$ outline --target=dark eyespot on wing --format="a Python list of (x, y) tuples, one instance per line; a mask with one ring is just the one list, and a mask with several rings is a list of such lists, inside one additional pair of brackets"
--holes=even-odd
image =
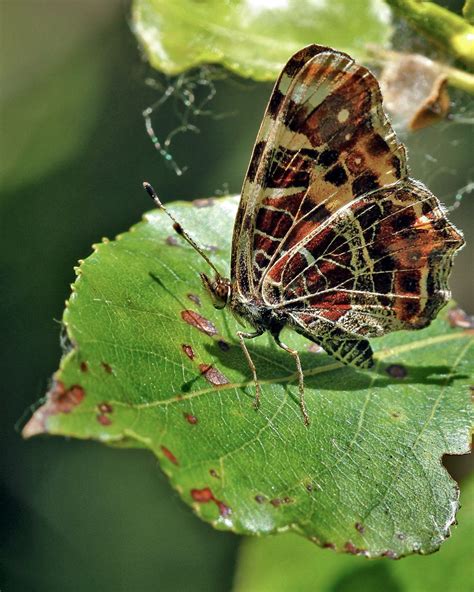
[(318, 161), (318, 165), (325, 167), (329, 167), (336, 163), (339, 157), (339, 152), (336, 150), (327, 149), (320, 154)]
[(366, 145), (369, 155), (374, 156), (379, 156), (387, 153), (391, 150), (388, 144), (380, 135), (376, 134), (371, 136)]
[(348, 179), (345, 169), (341, 165), (337, 165), (330, 169), (324, 176), (324, 180), (332, 184), (337, 187), (343, 185)]
[(262, 140), (256, 144), (254, 150), (251, 161), (249, 167), (247, 175), (248, 180), (252, 182), (255, 180), (256, 173), (263, 153), (266, 145), (266, 141)]
[(285, 96), (277, 87), (272, 95), (268, 105), (268, 112), (272, 117), (276, 116), (284, 100)]
[(401, 170), (401, 163), (399, 158), (395, 155), (393, 155), (391, 159), (391, 164), (395, 172), (396, 179), (400, 179), (402, 175)]
[(377, 180), (377, 176), (370, 172), (365, 172), (354, 180), (352, 184), (352, 190), (355, 197), (369, 192), (379, 188), (379, 184)]
[(420, 270), (412, 270), (405, 272), (399, 272), (397, 275), (397, 283), (399, 288), (401, 292), (406, 293), (415, 294), (419, 292), (420, 286), (421, 274)]

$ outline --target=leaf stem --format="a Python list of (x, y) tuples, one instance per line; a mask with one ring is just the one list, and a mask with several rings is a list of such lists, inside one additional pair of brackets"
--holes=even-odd
[(446, 74), (448, 78), (448, 84), (452, 86), (460, 89), (470, 93), (474, 95), (474, 75), (456, 68), (447, 66), (443, 66), (443, 70)]
[(432, 2), (413, 0), (386, 0), (393, 10), (406, 19), (419, 31), (428, 37), (435, 43), (468, 66), (474, 68), (474, 27), (461, 17), (450, 11)]

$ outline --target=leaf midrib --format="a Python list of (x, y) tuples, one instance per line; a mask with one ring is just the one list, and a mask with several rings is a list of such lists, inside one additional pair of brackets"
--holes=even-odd
[[(125, 403), (122, 401), (110, 401), (116, 405), (136, 409), (146, 409), (173, 404), (218, 391), (232, 390), (238, 388), (245, 388), (254, 384), (253, 379), (236, 383), (229, 383), (198, 390), (185, 394), (180, 394), (168, 399), (138, 404)], [(428, 347), (432, 345), (460, 339), (471, 339), (474, 335), (474, 331), (464, 331), (462, 332), (432, 337), (407, 344), (399, 346), (387, 348), (378, 352), (374, 356), (375, 360), (379, 362), (390, 356), (396, 356), (403, 353), (424, 347)], [(320, 366), (303, 372), (304, 377), (308, 377), (332, 371), (345, 366), (339, 362), (334, 362), (324, 366)], [(297, 380), (298, 376), (298, 372), (294, 372), (289, 375), (266, 379), (259, 379), (259, 384), (275, 384)]]

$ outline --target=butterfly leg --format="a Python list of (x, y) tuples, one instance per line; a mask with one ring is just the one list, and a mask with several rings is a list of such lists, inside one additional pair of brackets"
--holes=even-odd
[(278, 346), (291, 355), (295, 360), (296, 364), (299, 383), (300, 407), (304, 419), (304, 423), (307, 427), (310, 423), (310, 419), (307, 410), (304, 397), (304, 378), (300, 359), (299, 355), (297, 351), (289, 347), (285, 344), (281, 342), (278, 335), (273, 335), (276, 342)]
[(256, 391), (255, 390), (254, 408), (258, 409), (260, 405), (260, 386), (258, 382), (255, 365), (252, 359), (245, 343), (245, 339), (252, 339), (261, 335), (262, 335), (263, 331), (256, 331), (253, 333), (249, 333), (238, 331), (237, 333), (240, 343), (240, 344), (252, 373), (255, 385)]

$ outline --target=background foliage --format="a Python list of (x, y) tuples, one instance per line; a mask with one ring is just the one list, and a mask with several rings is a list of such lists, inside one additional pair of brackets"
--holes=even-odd
[[(76, 589), (152, 590), (159, 581), (161, 590), (187, 589), (191, 577), (194, 590), (230, 589), (238, 539), (213, 530), (196, 519), (171, 492), (152, 457), (137, 450), (119, 451), (84, 442), (41, 439), (23, 443), (13, 426), (33, 399), (42, 395), (48, 385), (45, 378), (57, 368), (59, 326), (52, 320), (60, 318), (77, 258), (90, 254), (90, 245), (103, 235), (113, 236), (127, 228), (149, 206), (139, 184), (145, 177), (155, 182), (162, 197), (190, 199), (211, 194), (227, 183), (231, 191), (237, 193), (271, 85), (244, 84), (230, 76), (216, 83), (218, 92), (212, 104), (213, 115), (233, 114), (225, 118), (199, 118), (200, 136), (190, 133), (174, 138), (173, 155), (190, 168), (184, 177), (176, 177), (152, 147), (144, 129), (141, 111), (156, 100), (156, 92), (144, 85), (146, 76), (157, 76), (139, 59), (135, 42), (127, 26), (128, 5), (92, 2), (55, 4), (16, 2), (2, 5), (2, 129), (2, 166), (6, 170), (0, 196), (3, 344), (1, 458), (1, 589), (30, 590), (69, 590), (73, 579)], [(472, 177), (468, 127), (452, 122), (407, 138), (414, 176), (423, 180), (447, 203)], [(458, 258), (452, 284), (456, 298), (466, 308), (470, 307), (469, 254), (466, 249)], [(473, 201), (467, 199), (451, 216), (472, 244)], [(159, 110), (155, 127), (178, 126), (172, 102)], [(413, 558), (423, 572), (424, 558)]]
[[(390, 23), (390, 12), (383, 0), (340, 0), (336, 3), (327, 3), (316, 0), (294, 0), (270, 2), (239, 0), (232, 3), (210, 0), (204, 3), (198, 3), (188, 0), (172, 3), (165, 0), (135, 0), (133, 4), (133, 26), (151, 64), (159, 70), (169, 74), (177, 74), (201, 63), (218, 63), (240, 75), (258, 80), (275, 80), (287, 58), (303, 47), (317, 40), (322, 45), (331, 45), (349, 53), (358, 59), (367, 58), (367, 43), (383, 45), (388, 42), (391, 30)], [(349, 10), (352, 18), (346, 18)]]

